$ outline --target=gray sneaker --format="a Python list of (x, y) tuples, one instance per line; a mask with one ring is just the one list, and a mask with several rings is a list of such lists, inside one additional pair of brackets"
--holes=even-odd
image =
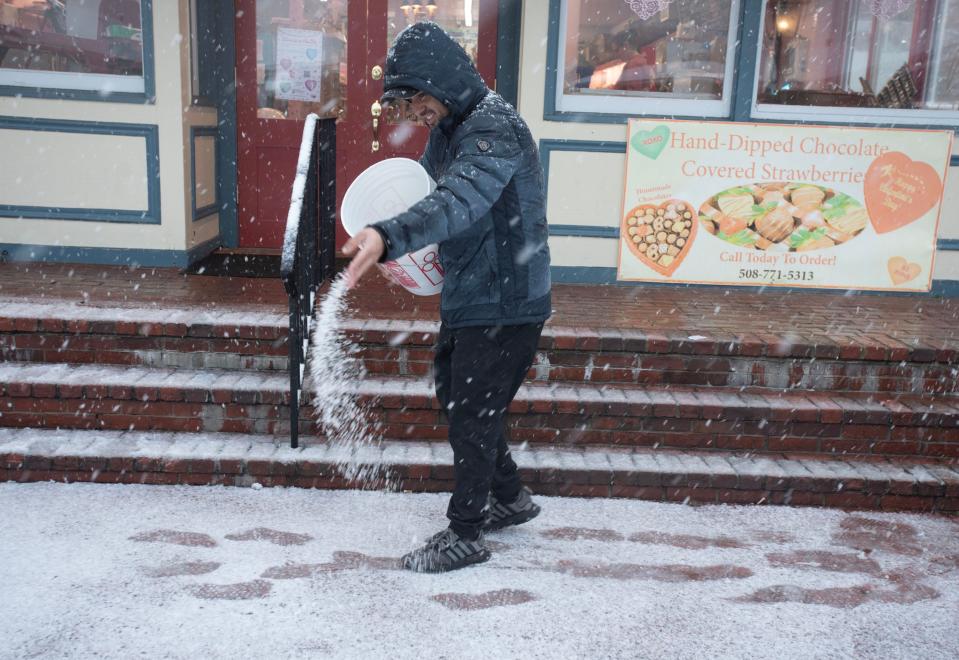
[(424, 546), (403, 556), (401, 561), (404, 568), (415, 572), (430, 573), (445, 572), (484, 562), (490, 559), (491, 555), (485, 544), (482, 532), (475, 541), (463, 540), (452, 529), (448, 528), (429, 538)]
[(483, 527), (484, 531), (493, 531), (509, 526), (518, 525), (529, 521), (539, 515), (541, 508), (532, 501), (532, 494), (528, 487), (523, 486), (515, 502), (508, 503), (500, 502), (494, 495), (490, 494), (486, 519)]

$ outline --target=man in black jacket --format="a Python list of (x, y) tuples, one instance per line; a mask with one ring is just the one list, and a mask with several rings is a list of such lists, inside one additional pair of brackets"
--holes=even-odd
[(455, 489), (448, 506), (449, 527), (403, 558), (406, 568), (424, 572), (448, 571), (490, 559), (482, 532), (522, 523), (534, 518), (540, 511), (521, 481), (507, 445), (505, 423), (506, 411), (531, 366), (543, 325), (551, 311), (549, 259), (543, 178), (538, 151), (529, 130), (514, 108), (487, 87), (463, 49), (436, 24), (423, 22), (407, 28), (397, 38), (386, 60), (383, 101), (394, 104), (404, 115), (432, 129), (421, 163), (437, 183), (435, 191), (401, 214), (363, 229), (342, 248), (346, 255), (354, 255), (346, 274), (353, 286), (376, 261), (390, 260), (437, 242), (445, 277), (441, 300), (441, 325), (433, 364), (437, 396), (449, 420), (449, 439), (454, 455)]

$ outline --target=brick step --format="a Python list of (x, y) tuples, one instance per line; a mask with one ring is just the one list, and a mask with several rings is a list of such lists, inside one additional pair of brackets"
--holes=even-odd
[[(0, 362), (0, 426), (48, 428), (156, 430), (195, 432), (202, 431), (273, 434), (289, 432), (289, 378), (287, 374), (250, 371), (170, 369), (98, 365), (41, 364)], [(301, 430), (309, 431), (309, 424), (306, 418)]]
[[(913, 456), (959, 458), (959, 399), (950, 396), (922, 397), (907, 395), (826, 394), (791, 391), (774, 394), (767, 391), (685, 387), (634, 388), (588, 385), (575, 387), (533, 382), (521, 388), (510, 409), (510, 433), (515, 442), (659, 447), (766, 452), (796, 451), (827, 454)], [(138, 429), (277, 434), (288, 433), (289, 401), (287, 376), (264, 373), (1, 363), (0, 427)], [(369, 404), (370, 423), (389, 439), (445, 439), (448, 434), (430, 383), (424, 378), (367, 379), (358, 385), (358, 398)], [(311, 412), (307, 404), (302, 413), (304, 434), (309, 432)]]
[[(892, 339), (883, 344), (844, 340), (826, 344), (788, 343), (779, 338), (745, 335), (725, 340), (685, 334), (665, 335), (616, 329), (573, 328), (549, 325), (544, 330), (537, 357), (528, 377), (536, 381), (578, 384), (665, 385), (768, 388), (774, 390), (795, 389), (834, 392), (870, 392), (934, 394), (959, 392), (959, 361), (955, 349), (910, 346)], [(343, 329), (362, 349), (359, 354), (371, 376), (418, 376), (430, 373), (437, 324), (421, 321), (347, 319)]]
[(260, 370), (273, 371), (288, 370), (288, 320), (285, 314), (214, 311), (206, 309), (135, 309), (16, 303), (4, 303), (0, 312), (0, 361), (124, 365), (172, 368)]
[[(546, 446), (515, 449), (514, 456), (526, 482), (536, 494), (596, 497), (617, 497), (691, 503), (782, 504), (896, 511), (959, 512), (959, 472), (955, 466), (936, 461), (868, 459), (788, 455), (743, 455), (657, 449), (630, 449), (596, 446), (585, 449)], [(98, 431), (0, 430), (0, 480), (157, 484), (290, 486), (334, 489), (384, 486), (384, 479), (369, 483), (345, 480), (342, 465), (386, 465), (386, 483), (392, 488), (423, 492), (450, 492), (453, 481), (451, 449), (443, 442), (387, 442), (350, 451), (321, 444), (296, 449), (246, 435)]]
[[(812, 343), (801, 338), (759, 334), (742, 334), (726, 337), (616, 329), (568, 327), (551, 324), (546, 327), (530, 378), (537, 381), (577, 384), (666, 385), (767, 388), (771, 390), (797, 389), (826, 392), (875, 392), (925, 394), (959, 393), (959, 354), (954, 346), (911, 345), (886, 336), (848, 336)], [(138, 309), (10, 303), (0, 311), (0, 360), (59, 363), (108, 364), (203, 369), (287, 370), (287, 315), (283, 314), (213, 311), (206, 309)], [(360, 354), (372, 376), (423, 376), (430, 372), (437, 323), (419, 320), (345, 319), (344, 331), (363, 348)]]

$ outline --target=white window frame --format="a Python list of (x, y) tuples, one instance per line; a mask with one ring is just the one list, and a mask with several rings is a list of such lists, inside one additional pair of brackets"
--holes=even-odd
[[(941, 51), (945, 42), (946, 25), (949, 18), (949, 10), (952, 8), (948, 0), (944, 0), (938, 5), (944, 9), (944, 15), (940, 18), (942, 19), (937, 27), (933, 40), (933, 52), (937, 53)], [(932, 64), (928, 75), (930, 80), (936, 80), (939, 76), (941, 68), (941, 59), (937, 58)]]
[(99, 74), (79, 72), (58, 72), (38, 70), (0, 68), (0, 86), (99, 92), (105, 96), (119, 92), (144, 94), (145, 84), (143, 76), (108, 74)]
[(741, 0), (730, 0), (730, 22), (727, 34), (727, 44), (722, 93), (722, 98), (717, 100), (686, 98), (678, 98), (670, 93), (609, 91), (586, 94), (568, 94), (564, 93), (565, 57), (569, 0), (563, 0), (560, 4), (560, 16), (557, 34), (557, 47), (555, 67), (555, 110), (562, 113), (619, 114), (633, 116), (639, 115), (684, 116), (727, 118), (731, 115), (735, 65), (739, 34)]
[[(0, 87), (6, 87), (75, 92), (98, 92), (106, 98), (115, 93), (123, 93), (144, 94), (146, 89), (145, 74), (147, 45), (140, 39), (141, 64), (144, 68), (140, 75), (108, 74), (6, 68), (0, 66)], [(143, 15), (146, 9), (152, 10), (152, 4), (138, 0), (141, 17), (141, 35), (143, 35), (142, 27), (147, 20)]]
[[(959, 110), (900, 109), (890, 108), (854, 108), (819, 106), (802, 106), (758, 103), (762, 52), (765, 35), (762, 31), (766, 18), (768, 3), (763, 2), (763, 12), (759, 22), (760, 32), (756, 45), (757, 51), (753, 87), (751, 94), (751, 119), (778, 120), (791, 122), (893, 124), (898, 125), (942, 126), (959, 125)], [(930, 70), (938, 70), (937, 64)], [(944, 28), (940, 26), (940, 33)]]

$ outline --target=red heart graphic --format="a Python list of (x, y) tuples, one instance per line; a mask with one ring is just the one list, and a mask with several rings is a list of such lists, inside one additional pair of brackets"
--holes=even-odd
[(280, 62), (280, 66), (284, 69), (291, 69), (292, 65), (292, 61), (288, 58), (283, 58)]
[[(695, 238), (698, 220), (691, 204), (672, 198), (658, 205), (644, 204), (631, 209), (623, 218), (621, 232), (632, 253), (644, 264), (663, 275), (670, 277), (687, 255)], [(677, 231), (675, 223), (683, 223)]]
[(898, 229), (919, 219), (935, 206), (942, 194), (942, 183), (935, 169), (925, 162), (914, 161), (902, 152), (888, 152), (873, 161), (866, 173), (864, 185), (866, 207), (874, 229), (880, 234)]
[(316, 80), (307, 80), (303, 83), (308, 90), (312, 91), (316, 88), (317, 84)]

